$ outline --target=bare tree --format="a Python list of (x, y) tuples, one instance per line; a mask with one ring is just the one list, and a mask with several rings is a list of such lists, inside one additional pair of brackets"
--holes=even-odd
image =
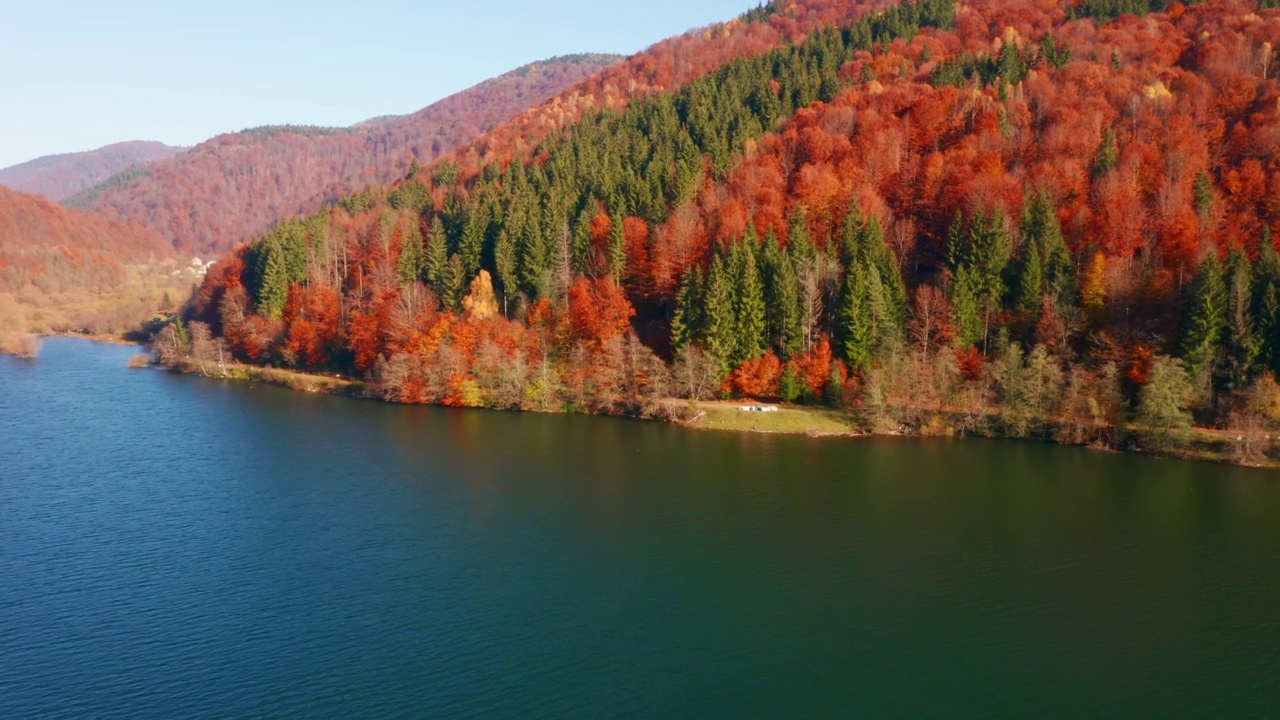
[(693, 400), (704, 400), (712, 398), (720, 385), (723, 373), (718, 362), (696, 344), (691, 344), (681, 349), (672, 370), (676, 391), (683, 397)]

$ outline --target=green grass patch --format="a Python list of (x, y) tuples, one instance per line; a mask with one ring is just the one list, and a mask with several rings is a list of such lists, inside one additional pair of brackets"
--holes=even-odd
[(859, 431), (855, 417), (851, 414), (825, 408), (790, 406), (779, 406), (778, 412), (750, 412), (739, 410), (739, 404), (713, 404), (699, 403), (696, 410), (702, 415), (690, 424), (711, 429), (799, 434), (846, 434)]

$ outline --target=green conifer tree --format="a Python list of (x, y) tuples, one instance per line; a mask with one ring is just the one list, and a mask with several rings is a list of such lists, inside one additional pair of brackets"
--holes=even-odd
[(1259, 343), (1259, 362), (1280, 378), (1280, 253), (1277, 253), (1268, 228), (1264, 228), (1259, 257), (1255, 273), (1253, 305), (1253, 314), (1255, 318)]
[(509, 315), (509, 303), (518, 295), (518, 277), (517, 270), (518, 260), (515, 245), (510, 236), (508, 230), (504, 229), (499, 233), (494, 252), (494, 261), (496, 277), (503, 302), (503, 315)]
[(717, 253), (712, 262), (705, 284), (703, 326), (707, 352), (720, 363), (722, 371), (731, 369), (738, 342), (737, 324), (735, 313), (735, 290), (731, 275), (723, 253)]
[(1227, 290), (1225, 337), (1225, 360), (1218, 386), (1228, 394), (1244, 390), (1253, 378), (1260, 347), (1252, 306), (1253, 268), (1247, 256), (1238, 249), (1233, 249), (1229, 255), (1225, 270)]
[(1195, 282), (1193, 293), (1186, 310), (1180, 355), (1193, 382), (1201, 384), (1203, 378), (1212, 373), (1219, 360), (1228, 319), (1228, 294), (1221, 264), (1215, 253), (1210, 253), (1201, 263)]
[(455, 312), (461, 310), (461, 302), (465, 292), (467, 281), (465, 266), (459, 254), (455, 253), (449, 257), (438, 293), (443, 304), (446, 309)]
[(1211, 179), (1205, 171), (1201, 170), (1197, 175), (1193, 184), (1193, 191), (1196, 211), (1202, 223), (1206, 223), (1209, 219), (1212, 210), (1213, 200), (1213, 187)]
[(488, 223), (488, 213), (481, 206), (472, 208), (465, 221), (459, 242), (458, 253), (463, 267), (464, 279), (468, 280), (476, 275), (481, 267)]
[(1021, 315), (1031, 318), (1037, 317), (1043, 306), (1044, 278), (1039, 243), (1028, 239), (1023, 250), (1023, 256), (1016, 276), (1017, 288), (1014, 308)]
[(615, 213), (612, 217), (612, 225), (609, 236), (608, 256), (610, 273), (616, 282), (621, 283), (626, 273), (627, 258), (626, 254), (624, 216), (620, 213)]
[(1094, 179), (1102, 177), (1115, 168), (1118, 162), (1118, 151), (1114, 132), (1109, 127), (1104, 133), (1103, 139), (1095, 155), (1093, 170)]
[(1039, 252), (1041, 267), (1042, 291), (1058, 299), (1061, 307), (1068, 307), (1075, 302), (1076, 288), (1074, 264), (1064, 238), (1056, 210), (1049, 195), (1044, 191), (1034, 194), (1027, 205), (1023, 220), (1023, 232), (1027, 245), (1035, 244)]
[(448, 243), (442, 222), (438, 218), (431, 223), (423, 264), (423, 275), (428, 283), (438, 294), (442, 291), (448, 267)]
[(734, 307), (737, 329), (737, 342), (732, 358), (735, 365), (763, 354), (767, 347), (767, 326), (764, 289), (756, 258), (755, 237), (753, 231), (743, 242), (735, 244), (731, 253), (732, 271), (736, 293)]
[(409, 223), (410, 226), (404, 235), (401, 249), (397, 264), (397, 276), (400, 283), (406, 285), (418, 281), (421, 277), (426, 265), (426, 254), (419, 225), (415, 219)]
[(677, 295), (676, 308), (672, 323), (672, 335), (671, 339), (673, 351), (677, 353), (685, 347), (704, 338), (704, 317), (705, 303), (702, 271), (696, 264), (686, 270)]

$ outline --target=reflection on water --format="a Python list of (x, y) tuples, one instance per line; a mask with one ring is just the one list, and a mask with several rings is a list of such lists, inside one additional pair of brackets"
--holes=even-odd
[(0, 658), (0, 706), (11, 716), (513, 715), (553, 717), (889, 714), (1261, 715), (1280, 708), (1280, 633), (1274, 611), (1280, 590), (1280, 486), (1274, 473), (1012, 442), (819, 439), (691, 432), (667, 425), (613, 419), (398, 407), (123, 368), (131, 349), (54, 339), (37, 364), (0, 359)]

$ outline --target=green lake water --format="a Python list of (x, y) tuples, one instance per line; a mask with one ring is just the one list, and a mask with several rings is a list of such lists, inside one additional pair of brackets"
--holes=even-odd
[(965, 716), (1260, 717), (1280, 715), (1280, 473), (1013, 442), (825, 439), (709, 433), (641, 421), (393, 406), (124, 368), (134, 349), (55, 338), (35, 363), (0, 357), (0, 717), (548, 717), (950, 717)]

